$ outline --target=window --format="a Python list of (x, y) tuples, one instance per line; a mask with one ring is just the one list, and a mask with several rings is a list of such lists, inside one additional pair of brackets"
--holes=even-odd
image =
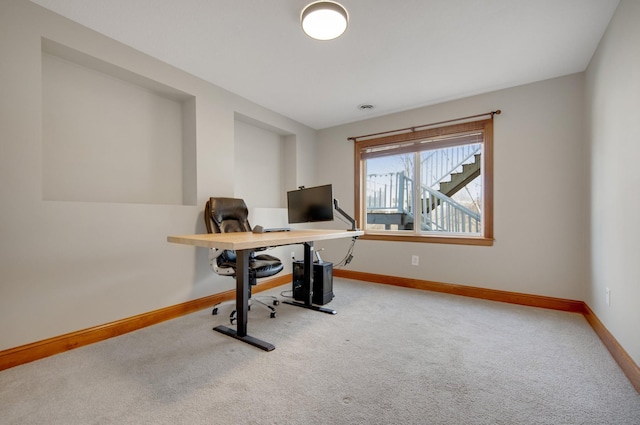
[(370, 239), (449, 243), (479, 245), (491, 245), (493, 240), (492, 175), (492, 119), (488, 119), (363, 140), (355, 141), (355, 159), (356, 219), (365, 232), (364, 238)]

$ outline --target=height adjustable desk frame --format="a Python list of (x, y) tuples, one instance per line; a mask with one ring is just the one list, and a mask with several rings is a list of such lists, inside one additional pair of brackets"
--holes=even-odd
[(304, 258), (305, 270), (304, 275), (305, 297), (304, 303), (287, 303), (294, 305), (334, 314), (335, 311), (312, 305), (313, 283), (313, 241), (362, 236), (363, 231), (321, 230), (296, 230), (285, 232), (254, 233), (248, 232), (224, 233), (171, 236), (167, 238), (168, 242), (183, 244), (201, 247), (223, 249), (236, 251), (236, 299), (237, 321), (236, 329), (223, 326), (216, 326), (214, 330), (266, 351), (272, 351), (276, 347), (272, 344), (251, 336), (247, 332), (248, 315), (249, 271), (250, 253), (258, 248), (270, 247), (295, 244), (304, 244)]

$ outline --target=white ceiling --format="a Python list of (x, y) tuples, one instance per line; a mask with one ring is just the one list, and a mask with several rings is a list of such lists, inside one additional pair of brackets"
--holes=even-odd
[[(585, 70), (619, 2), (615, 0), (342, 0), (350, 15), (349, 27), (343, 36), (333, 41), (315, 41), (302, 33), (299, 21), (300, 12), (310, 0), (31, 0), (36, 3), (132, 47), (313, 128), (320, 129), (381, 115), (578, 72)], [(376, 105), (374, 110), (362, 111), (357, 106), (364, 103)]]

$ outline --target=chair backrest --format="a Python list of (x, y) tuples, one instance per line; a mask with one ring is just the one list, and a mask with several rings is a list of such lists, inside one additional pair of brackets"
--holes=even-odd
[(251, 232), (251, 227), (248, 220), (248, 209), (245, 203), (242, 199), (221, 197), (211, 197), (205, 206), (204, 218), (206, 227), (208, 233)]

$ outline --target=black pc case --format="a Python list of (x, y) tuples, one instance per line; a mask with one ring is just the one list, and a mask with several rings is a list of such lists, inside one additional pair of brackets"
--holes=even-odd
[[(330, 262), (315, 262), (313, 265), (313, 286), (312, 303), (318, 305), (323, 305), (329, 303), (334, 297), (333, 288), (333, 264)], [(296, 301), (304, 302), (306, 297), (304, 285), (304, 261), (293, 261), (293, 296)]]

